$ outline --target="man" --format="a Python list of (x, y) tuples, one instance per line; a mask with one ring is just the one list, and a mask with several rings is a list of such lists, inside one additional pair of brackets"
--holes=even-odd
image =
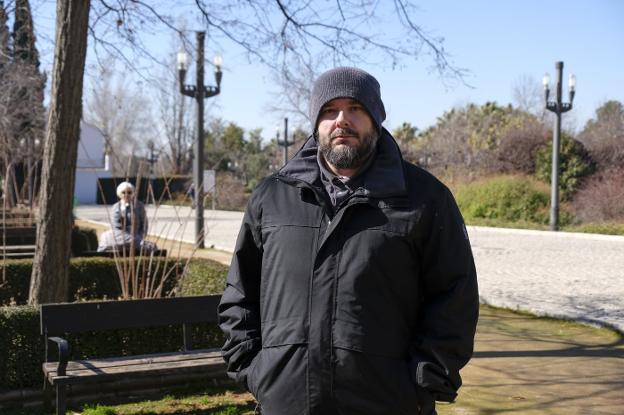
[(478, 297), (475, 268), (463, 220), (448, 189), (428, 173), (403, 160), (395, 141), (382, 125), (386, 115), (377, 80), (369, 74), (356, 68), (336, 68), (321, 75), (312, 89), (310, 113), (314, 134), (288, 164), (257, 187), (248, 203), (219, 310), (221, 327), (228, 338), (223, 348), (229, 376), (241, 382), (256, 397), (265, 415), (334, 414), (361, 415), (435, 414), (435, 400), (453, 401), (462, 382), (458, 371), (471, 358), (478, 311)]

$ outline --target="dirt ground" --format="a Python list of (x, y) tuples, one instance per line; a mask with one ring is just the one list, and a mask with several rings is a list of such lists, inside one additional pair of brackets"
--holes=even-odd
[[(505, 310), (482, 306), (477, 333), (474, 358), (461, 372), (464, 382), (456, 403), (438, 405), (438, 415), (482, 415), (505, 414), (540, 415), (624, 415), (624, 336), (612, 331), (564, 321), (540, 318)], [(156, 242), (175, 256), (188, 256), (194, 252), (193, 247), (187, 244), (162, 240)], [(194, 251), (196, 256), (210, 258), (228, 265), (231, 255), (226, 252), (205, 249)], [(89, 223), (79, 223), (82, 226), (96, 227)]]
[(624, 414), (624, 337), (610, 330), (596, 328), (569, 322), (534, 317), (505, 310), (482, 306), (474, 357), (462, 372), (464, 383), (456, 404), (438, 405), (440, 415), (541, 414), (559, 414), (564, 415), (585, 414)]

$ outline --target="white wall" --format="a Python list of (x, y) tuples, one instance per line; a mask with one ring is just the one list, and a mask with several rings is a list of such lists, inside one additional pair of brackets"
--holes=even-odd
[(76, 174), (75, 189), (74, 196), (76, 202), (80, 205), (97, 204), (97, 195), (100, 190), (97, 184), (97, 178), (106, 178), (111, 177), (111, 172), (97, 169), (87, 170), (89, 169), (77, 169)]
[(81, 129), (79, 147), (78, 145), (77, 165), (77, 169), (84, 168), (104, 168), (105, 138), (102, 132), (96, 127), (90, 124), (81, 121), (80, 127)]
[(99, 190), (97, 183), (97, 178), (106, 178), (111, 177), (111, 172), (105, 169), (105, 150), (105, 138), (101, 131), (93, 125), (81, 121), (80, 125), (81, 129), (77, 160), (74, 198), (79, 205), (96, 204)]

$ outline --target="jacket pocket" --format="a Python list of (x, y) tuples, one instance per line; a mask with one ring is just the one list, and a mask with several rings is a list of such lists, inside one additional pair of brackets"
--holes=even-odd
[(252, 395), (257, 398), (257, 386), (255, 372), (256, 367), (258, 362), (261, 359), (262, 351), (261, 349), (254, 358), (250, 364), (247, 370), (247, 388)]
[(382, 356), (397, 359), (405, 359), (408, 355), (408, 331), (397, 326), (389, 330), (384, 325), (383, 327), (369, 322), (367, 328), (360, 324), (355, 324), (342, 320), (335, 320), (333, 327), (333, 345), (340, 348), (367, 353), (368, 354)]
[(262, 345), (263, 349), (271, 347), (301, 344), (307, 344), (308, 340), (307, 338), (308, 328), (307, 319), (302, 317), (294, 317), (290, 318), (285, 318), (267, 321), (263, 321), (261, 325), (262, 339)]
[(334, 348), (334, 391), (337, 403), (340, 407), (340, 413), (351, 414), (384, 415), (390, 414), (397, 415), (419, 415), (422, 404), (417, 388), (410, 379), (409, 368), (406, 360), (393, 358), (340, 348)]
[(251, 376), (250, 390), (262, 407), (263, 413), (270, 414), (301, 414), (306, 413), (308, 400), (306, 372), (307, 364), (307, 347), (303, 345), (282, 345), (262, 349), (255, 362)]

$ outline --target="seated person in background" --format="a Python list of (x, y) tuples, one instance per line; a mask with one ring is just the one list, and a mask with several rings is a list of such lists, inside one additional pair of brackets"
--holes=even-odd
[(135, 197), (135, 188), (130, 182), (123, 182), (118, 185), (116, 191), (120, 200), (113, 205), (112, 229), (103, 233), (99, 241), (98, 251), (129, 249), (134, 243), (134, 248), (152, 251), (156, 249), (155, 244), (143, 240), (147, 234), (148, 223), (144, 204)]

